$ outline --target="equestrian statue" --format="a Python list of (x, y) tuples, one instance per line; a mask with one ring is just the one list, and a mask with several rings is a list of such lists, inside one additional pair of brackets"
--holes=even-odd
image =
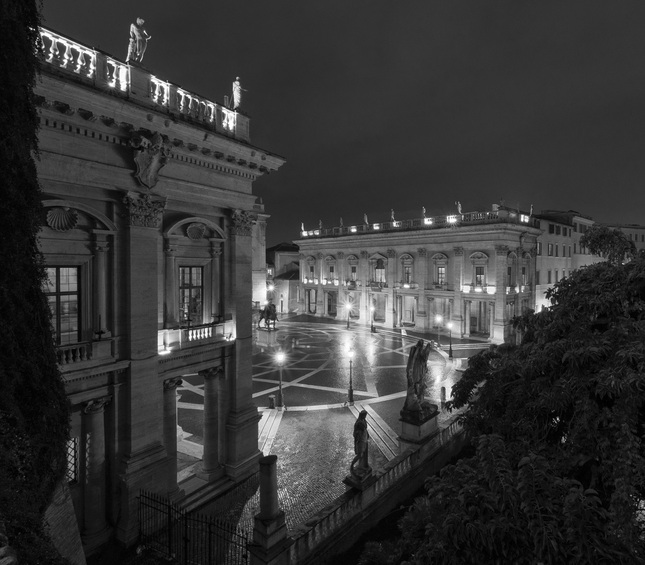
[(277, 312), (276, 307), (271, 301), (268, 304), (259, 310), (258, 329), (260, 326), (263, 319), (265, 322), (265, 328), (269, 330), (272, 323), (274, 329), (276, 329), (277, 316)]

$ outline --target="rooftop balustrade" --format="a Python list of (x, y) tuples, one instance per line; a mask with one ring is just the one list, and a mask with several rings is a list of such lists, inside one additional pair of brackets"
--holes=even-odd
[(322, 238), (369, 234), (376, 234), (382, 232), (404, 231), (449, 228), (457, 228), (470, 225), (502, 223), (522, 224), (533, 227), (537, 227), (536, 221), (532, 216), (501, 210), (483, 212), (472, 212), (442, 216), (426, 217), (403, 220), (395, 220), (377, 223), (366, 223), (354, 225), (325, 228), (320, 228), (312, 230), (303, 230), (299, 233), (302, 238)]
[(128, 64), (98, 49), (85, 45), (47, 28), (39, 27), (42, 44), (41, 59), (44, 68), (65, 74), (85, 84), (109, 91), (115, 95), (142, 103), (155, 110), (179, 117), (217, 132), (249, 142), (249, 120), (247, 116), (180, 87), (173, 83), (156, 76), (138, 64)]

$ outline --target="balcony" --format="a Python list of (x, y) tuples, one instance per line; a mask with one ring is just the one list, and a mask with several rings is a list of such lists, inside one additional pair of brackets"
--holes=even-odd
[(234, 340), (234, 322), (230, 320), (225, 322), (219, 322), (208, 324), (203, 324), (186, 327), (160, 330), (158, 333), (158, 350), (160, 355), (166, 355), (170, 354), (174, 351), (211, 344), (218, 342), (226, 342)]
[(80, 82), (147, 106), (152, 109), (196, 123), (213, 131), (249, 142), (249, 118), (243, 114), (211, 101), (152, 74), (135, 64), (128, 64), (95, 48), (84, 45), (61, 34), (40, 26), (39, 31), (43, 46), (41, 58), (43, 68), (75, 77)]
[(112, 339), (104, 339), (90, 342), (82, 342), (57, 346), (56, 349), (57, 360), (60, 368), (63, 372), (82, 368), (99, 364), (103, 361), (113, 361)]

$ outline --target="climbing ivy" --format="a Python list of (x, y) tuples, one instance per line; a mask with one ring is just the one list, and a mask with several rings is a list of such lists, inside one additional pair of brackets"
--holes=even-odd
[(55, 551), (42, 526), (42, 516), (64, 471), (65, 459), (65, 444), (68, 434), (69, 419), (63, 383), (57, 365), (48, 306), (42, 290), (44, 268), (38, 250), (37, 236), (43, 217), (36, 167), (38, 122), (33, 90), (37, 74), (38, 25), (40, 4), (32, 0), (3, 0), (0, 4), (0, 35), (3, 45), (0, 51), (0, 167), (1, 190), (0, 209), (0, 316), (0, 521), (4, 521), (9, 541), (17, 552), (20, 563), (66, 563)]

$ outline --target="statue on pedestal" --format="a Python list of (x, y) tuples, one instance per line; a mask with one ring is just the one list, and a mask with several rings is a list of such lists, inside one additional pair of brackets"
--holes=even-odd
[(240, 77), (236, 77), (236, 80), (232, 84), (233, 109), (237, 109), (241, 106), (242, 96), (242, 91), (246, 92), (246, 89), (241, 88)]
[(146, 22), (141, 18), (137, 18), (136, 23), (132, 23), (130, 27), (130, 35), (128, 51), (126, 63), (135, 62), (141, 63), (147, 47), (147, 42), (151, 37), (142, 25)]
[(371, 469), (368, 462), (368, 445), (369, 435), (366, 422), (367, 410), (362, 410), (359, 414), (359, 416), (355, 423), (353, 432), (355, 456), (350, 465), (350, 474), (352, 478), (360, 481), (371, 475)]
[(416, 345), (411, 348), (406, 370), (407, 382), (407, 393), (403, 409), (401, 411), (402, 418), (407, 421), (418, 422), (423, 422), (433, 415), (436, 411), (437, 407), (425, 399), (427, 364), (431, 347), (430, 343), (424, 345), (424, 340), (419, 340)]

